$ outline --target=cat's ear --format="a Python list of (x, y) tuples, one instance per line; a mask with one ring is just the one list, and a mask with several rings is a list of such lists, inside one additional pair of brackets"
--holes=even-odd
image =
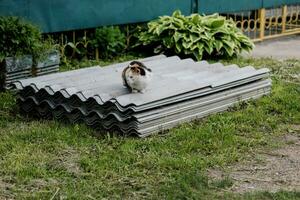
[(144, 68), (150, 72), (151, 72), (153, 71), (149, 68), (146, 67)]
[(131, 67), (136, 64), (138, 64), (136, 62), (138, 61), (133, 61), (129, 63), (129, 67)]
[(138, 65), (140, 67), (145, 67), (145, 66), (142, 62), (138, 61), (133, 61), (129, 64), (132, 66), (133, 65)]
[(140, 75), (145, 76), (146, 74), (146, 72), (144, 68), (139, 68), (140, 70)]

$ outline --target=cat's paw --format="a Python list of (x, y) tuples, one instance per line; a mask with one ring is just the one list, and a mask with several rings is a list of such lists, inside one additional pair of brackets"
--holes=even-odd
[(144, 89), (139, 91), (139, 92), (143, 94), (144, 94), (146, 90)]

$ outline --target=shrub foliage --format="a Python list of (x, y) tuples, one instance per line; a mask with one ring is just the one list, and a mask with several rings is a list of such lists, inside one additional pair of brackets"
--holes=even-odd
[(101, 58), (109, 58), (117, 55), (124, 52), (126, 45), (126, 38), (125, 34), (121, 31), (119, 27), (115, 26), (111, 26), (109, 27), (105, 27), (97, 28), (95, 34), (94, 38), (92, 39), (92, 43), (94, 47), (99, 48)]
[(172, 16), (163, 16), (158, 19), (148, 23), (148, 27), (146, 31), (141, 32), (139, 39), (142, 45), (155, 47), (154, 52), (159, 53), (165, 51), (170, 51), (179, 54), (193, 55), (197, 60), (201, 60), (203, 56), (207, 55), (212, 56), (220, 56), (231, 57), (239, 53), (244, 50), (249, 51), (253, 50), (254, 45), (251, 40), (240, 31), (236, 26), (233, 20), (227, 20), (223, 17), (217, 14), (205, 16), (202, 16), (198, 14), (194, 14), (187, 16), (182, 15), (180, 11), (175, 11)]
[(0, 17), (0, 61), (9, 56), (20, 56), (28, 54), (32, 55), (36, 60), (40, 59), (44, 56), (43, 53), (50, 49), (50, 45), (42, 40), (42, 35), (38, 27), (35, 26), (31, 23), (17, 17)]

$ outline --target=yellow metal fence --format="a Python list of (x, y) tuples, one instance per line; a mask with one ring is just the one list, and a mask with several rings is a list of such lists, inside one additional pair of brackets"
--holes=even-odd
[(285, 5), (281, 7), (270, 8), (266, 9), (264, 8), (257, 10), (231, 14), (226, 14), (227, 18), (231, 18), (235, 21), (237, 26), (248, 36), (255, 42), (278, 37), (300, 33), (300, 5), (295, 5), (287, 6)]

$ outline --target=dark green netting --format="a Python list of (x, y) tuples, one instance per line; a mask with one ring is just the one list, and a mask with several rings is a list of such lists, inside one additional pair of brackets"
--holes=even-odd
[(273, 7), (282, 5), (300, 3), (300, 0), (46, 0), (0, 0), (0, 15), (4, 16), (11, 15), (24, 17), (36, 24), (40, 26), (43, 32), (54, 32), (92, 28), (107, 25), (112, 25), (132, 23), (143, 22), (154, 19), (161, 15), (169, 15), (175, 10), (179, 9), (186, 15), (196, 12), (208, 14), (217, 12), (222, 13), (244, 11), (258, 9), (264, 7)]
[(275, 7), (283, 5), (299, 4), (300, 0), (198, 0), (198, 12), (201, 13), (211, 14), (216, 12), (221, 13), (236, 12), (253, 10), (263, 8), (268, 8)]
[(218, 12), (219, 13), (235, 12), (242, 11), (254, 10), (257, 9), (262, 8), (263, 2), (262, 4), (262, 0), (198, 0), (198, 12), (201, 13), (209, 14)]
[(122, 24), (148, 21), (156, 18), (161, 15), (169, 15), (178, 8), (185, 14), (190, 14), (192, 9), (192, 0), (50, 0), (46, 1), (42, 0), (0, 0), (0, 11), (1, 15), (11, 15), (22, 16), (39, 25), (44, 32), (54, 32), (70, 30), (91, 28), (105, 25)]
[(264, 8), (268, 8), (284, 5), (288, 5), (300, 3), (300, 0), (263, 0), (263, 6)]

